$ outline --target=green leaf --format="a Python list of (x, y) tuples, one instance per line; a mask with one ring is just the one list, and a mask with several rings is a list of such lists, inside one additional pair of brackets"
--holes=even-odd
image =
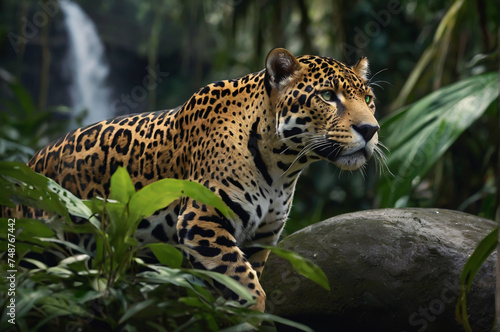
[(78, 245), (71, 242), (54, 238), (41, 238), (39, 239), (43, 242), (47, 242), (60, 244), (65, 246), (71, 249), (86, 255), (93, 257), (93, 254), (85, 249), (85, 248), (78, 246)]
[(325, 289), (331, 291), (328, 279), (322, 269), (308, 259), (294, 252), (285, 249), (269, 246), (259, 245), (256, 247), (261, 247), (269, 250), (273, 253), (289, 261), (292, 265), (300, 274), (309, 279), (313, 281)]
[(17, 204), (22, 204), (42, 210), (48, 213), (55, 213), (65, 217), (69, 223), (69, 214), (87, 219), (98, 229), (100, 229), (100, 224), (98, 220), (92, 216), (92, 212), (81, 200), (49, 178), (35, 172), (23, 163), (15, 162), (0, 162), (0, 187), (5, 189), (0, 192), (0, 205), (13, 207)]
[[(41, 221), (39, 220), (24, 218), (15, 218), (16, 246), (16, 253), (20, 258), (27, 252), (38, 248), (36, 247), (51, 247), (47, 243), (40, 240), (39, 237), (54, 237), (55, 235), (53, 231)], [(0, 232), (0, 243), (0, 252), (7, 251), (8, 243), (7, 239), (8, 233), (6, 232)], [(0, 225), (7, 225), (8, 219), (14, 219), (12, 218), (0, 218)]]
[(252, 299), (252, 295), (248, 289), (238, 282), (230, 277), (226, 275), (217, 272), (192, 269), (194, 270), (187, 270), (186, 272), (204, 279), (210, 278), (222, 284), (237, 294), (241, 298), (247, 300), (251, 304), (255, 303), (255, 299)]
[(179, 298), (179, 301), (187, 305), (188, 306), (192, 307), (203, 308), (207, 306), (199, 299), (195, 297), (181, 297), (183, 298)]
[(63, 259), (59, 262), (58, 266), (63, 267), (68, 267), (72, 269), (72, 270), (81, 271), (86, 265), (84, 264), (89, 261), (91, 257), (89, 255), (83, 254), (77, 254), (79, 255), (70, 256)]
[(26, 241), (33, 240), (34, 237), (50, 237), (54, 236), (54, 232), (43, 222), (39, 220), (26, 218), (15, 218), (15, 229), (19, 232), (16, 236), (16, 241)]
[(134, 315), (152, 305), (155, 301), (154, 299), (149, 299), (135, 304), (130, 307), (119, 320), (119, 324), (122, 324)]
[(247, 322), (246, 322), (230, 327), (224, 329), (219, 331), (220, 332), (232, 332), (251, 331), (257, 331), (258, 329), (249, 323)]
[(36, 173), (23, 163), (15, 162), (0, 162), (0, 187), (4, 188), (0, 192), (0, 205), (12, 207), (21, 203), (33, 207), (41, 209), (49, 213), (55, 213), (69, 218), (67, 210), (64, 203), (60, 201), (58, 195), (52, 191), (48, 189), (49, 183), (49, 179), (41, 175)]
[(205, 284), (201, 284), (191, 283), (192, 291), (198, 295), (198, 297), (203, 298), (206, 302), (211, 303), (212, 303), (216, 300), (215, 299), (212, 293), (207, 289)]
[(149, 264), (140, 264), (154, 271), (147, 271), (137, 274), (138, 278), (147, 283), (156, 284), (170, 284), (189, 289), (193, 289), (192, 283), (195, 278), (192, 274), (185, 272), (179, 269), (174, 269), (169, 267)]
[(256, 317), (258, 317), (262, 320), (272, 321), (277, 322), (284, 325), (287, 325), (296, 329), (307, 332), (315, 332), (311, 328), (307, 326), (278, 316), (267, 313), (260, 313), (260, 312), (256, 314)]
[[(33, 308), (38, 302), (51, 295), (53, 292), (47, 288), (43, 288), (35, 290), (27, 288), (24, 284), (23, 287), (18, 287), (16, 290), (16, 319), (23, 317), (33, 310)], [(2, 315), (0, 326), (6, 326), (5, 322), (10, 317), (6, 315), (7, 309)]]
[(46, 264), (37, 260), (28, 258), (24, 258), (23, 260), (34, 265), (35, 266), (39, 269), (43, 269), (45, 270), (49, 267)]
[(61, 291), (63, 292), (54, 293), (50, 296), (43, 299), (40, 304), (43, 310), (49, 314), (58, 316), (71, 315), (85, 316), (88, 312), (80, 305), (74, 302), (71, 296), (72, 292)]
[(136, 191), (133, 183), (125, 167), (119, 167), (112, 176), (111, 179), (110, 189), (111, 193), (111, 198), (125, 204), (129, 202), (130, 198), (134, 195)]
[(168, 266), (172, 268), (180, 268), (183, 260), (183, 256), (182, 252), (173, 246), (166, 243), (153, 243), (143, 246), (149, 248), (150, 248), (155, 256), (161, 264)]
[(460, 277), (460, 296), (457, 303), (456, 310), (456, 316), (458, 321), (465, 327), (466, 331), (472, 331), (468, 319), (466, 299), (475, 276), (485, 261), (493, 252), (497, 248), (498, 242), (498, 227), (497, 227), (487, 235), (478, 245), (465, 264)]
[(234, 215), (221, 198), (204, 186), (198, 183), (185, 180), (173, 179), (162, 179), (146, 186), (132, 196), (129, 203), (130, 215), (131, 220), (138, 221), (145, 217), (152, 215), (156, 211), (166, 207), (181, 197), (189, 197), (202, 203), (216, 208), (227, 217)]
[(65, 189), (52, 180), (53, 179), (45, 178), (49, 180), (47, 188), (58, 195), (59, 199), (64, 205), (67, 210), (71, 215), (83, 218), (88, 220), (97, 230), (101, 230), (101, 225), (98, 219), (94, 216), (92, 212), (83, 201), (74, 195), (69, 191)]
[(468, 78), (438, 90), (411, 105), (404, 108), (381, 121), (381, 130), (380, 137), (383, 137), (383, 142), (391, 152), (388, 157), (387, 166), (395, 176), (391, 178), (387, 177), (380, 180), (377, 194), (381, 198), (380, 207), (404, 206), (410, 192), (416, 187), (431, 168), (455, 141), (475, 120), (479, 118), (497, 97), (498, 87), (497, 73), (490, 73)]

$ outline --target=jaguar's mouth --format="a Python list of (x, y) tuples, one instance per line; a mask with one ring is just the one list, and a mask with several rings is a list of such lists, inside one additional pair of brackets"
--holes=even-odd
[(353, 152), (342, 154), (342, 148), (337, 145), (333, 145), (326, 148), (325, 147), (317, 149), (315, 149), (315, 153), (331, 162), (336, 166), (343, 170), (355, 170), (362, 166), (366, 162), (371, 158), (373, 152), (369, 149), (366, 146)]
[(343, 170), (355, 170), (362, 166), (366, 162), (370, 159), (371, 155), (370, 150), (369, 152), (366, 147), (345, 155), (341, 155), (331, 162), (338, 167)]
[(332, 162), (338, 157), (342, 150), (342, 148), (337, 144), (327, 144), (329, 145), (324, 145), (320, 147), (314, 149), (314, 152), (319, 156)]

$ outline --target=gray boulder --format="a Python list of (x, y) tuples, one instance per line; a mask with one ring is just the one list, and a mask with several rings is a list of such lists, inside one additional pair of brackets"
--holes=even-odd
[[(278, 246), (296, 252), (310, 259), (323, 269), (329, 280), (331, 288), (329, 292), (295, 272), (288, 262), (274, 255), (270, 256), (263, 274), (261, 282), (268, 296), (266, 308), (268, 312), (303, 323), (318, 331), (457, 331), (464, 330), (455, 319), (455, 308), (459, 292), (459, 278), (464, 264), (477, 245), (495, 226), (495, 222), (460, 212), (437, 209), (408, 209), (372, 210), (338, 216), (308, 227), (285, 238)], [(495, 253), (483, 266), (477, 275), (468, 298), (468, 306), (470, 321), (474, 331), (488, 331), (494, 323)], [(289, 330), (281, 326), (278, 331)]]

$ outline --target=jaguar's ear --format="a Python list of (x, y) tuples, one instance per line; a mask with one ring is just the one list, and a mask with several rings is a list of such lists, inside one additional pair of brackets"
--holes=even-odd
[(287, 50), (283, 48), (274, 48), (268, 55), (266, 59), (266, 75), (271, 86), (278, 87), (280, 83), (291, 76), (299, 70), (300, 70), (300, 65), (296, 58)]
[(363, 57), (358, 60), (358, 61), (352, 68), (357, 75), (362, 78), (365, 82), (368, 81), (369, 71), (369, 65), (367, 57)]

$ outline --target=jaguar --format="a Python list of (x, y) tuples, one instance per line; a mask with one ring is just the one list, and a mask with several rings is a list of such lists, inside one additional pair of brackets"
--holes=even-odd
[[(182, 105), (174, 109), (116, 117), (74, 130), (37, 152), (28, 163), (33, 170), (50, 178), (82, 199), (110, 196), (110, 177), (120, 165), (127, 169), (137, 190), (159, 179), (174, 178), (198, 182), (217, 194), (234, 212), (234, 217), (227, 218), (216, 209), (188, 198), (181, 199), (141, 221), (135, 236), (140, 243), (169, 242), (180, 244), (193, 268), (214, 271), (228, 275), (243, 284), (253, 295), (252, 309), (264, 311), (266, 295), (259, 281), (270, 250), (255, 245), (273, 246), (277, 243), (290, 211), (296, 183), (304, 167), (318, 160), (326, 160), (342, 170), (357, 170), (373, 156), (383, 157), (378, 140), (379, 125), (375, 117), (375, 97), (370, 84), (368, 59), (362, 58), (351, 67), (331, 58), (311, 55), (296, 56), (284, 48), (275, 48), (267, 56), (264, 70), (236, 79), (223, 80), (202, 87)], [(246, 302), (226, 289), (221, 291), (227, 298)]]

